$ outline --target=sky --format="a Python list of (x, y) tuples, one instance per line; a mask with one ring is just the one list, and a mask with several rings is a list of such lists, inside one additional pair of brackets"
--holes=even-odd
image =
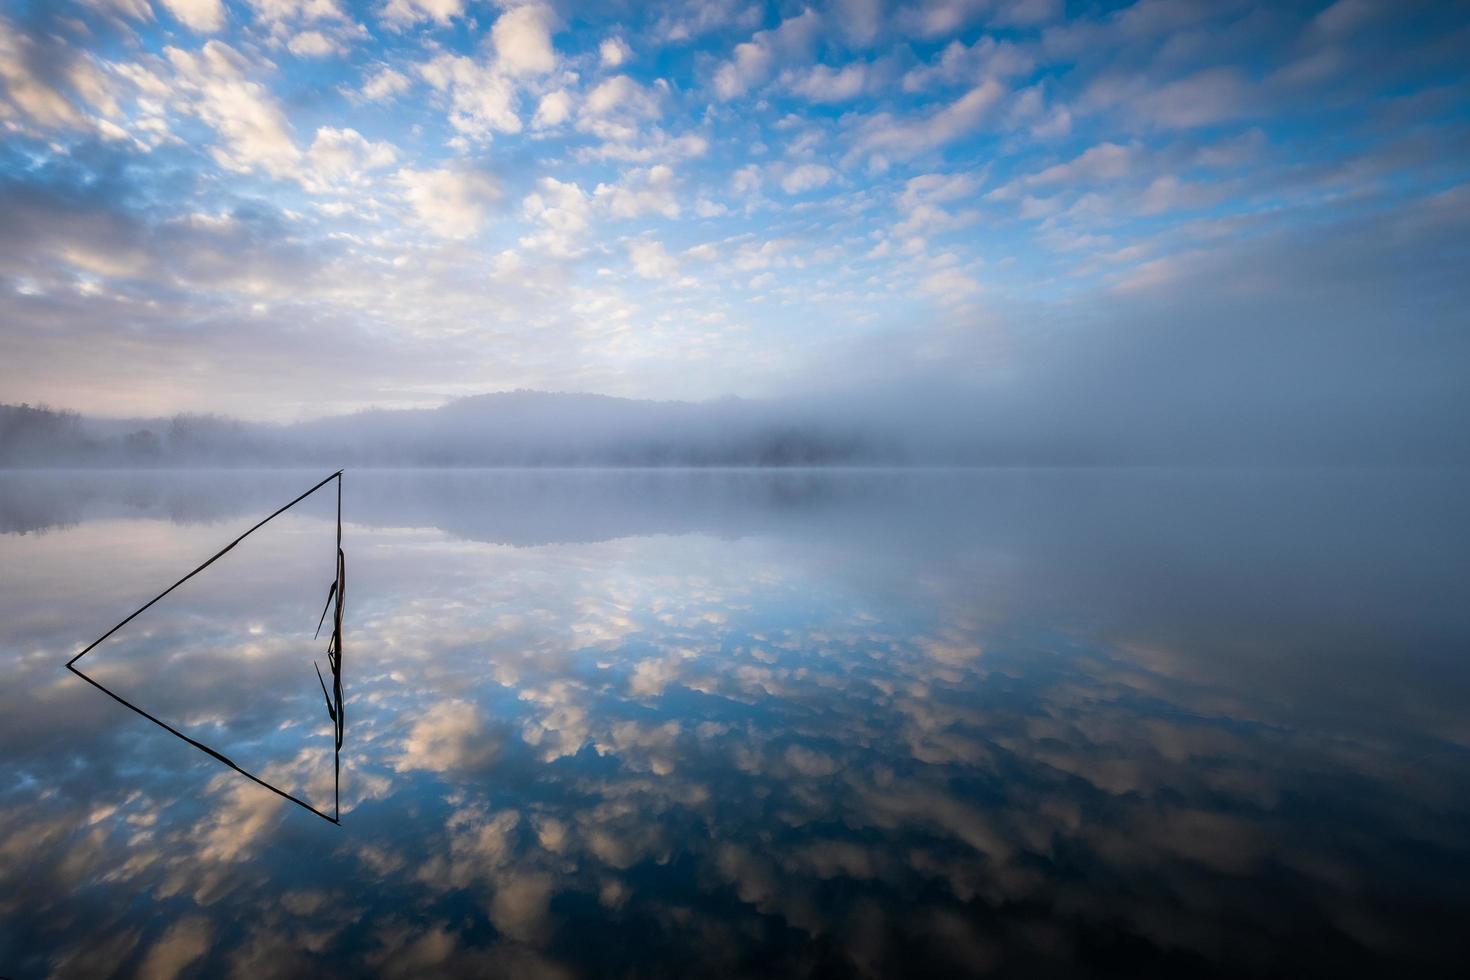
[(101, 0), (4, 3), (0, 15), (0, 402), (41, 402), (108, 417), (208, 411), (281, 422), (370, 407), (429, 407), (458, 396), (526, 388), (662, 399), (775, 398), (819, 391), (1010, 390), (1012, 411), (1038, 418), (1065, 402), (1076, 417), (1109, 402), (1109, 426), (1226, 390), (1249, 412), (1322, 412), (1357, 401), (1365, 418), (1425, 394), (1421, 415), (1464, 409), (1470, 186), (1470, 4), (1390, 1), (1064, 3), (1059, 0), (944, 0), (932, 3), (493, 3), (468, 0)]

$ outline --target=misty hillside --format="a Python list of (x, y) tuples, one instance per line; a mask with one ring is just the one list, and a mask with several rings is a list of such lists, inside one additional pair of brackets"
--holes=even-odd
[(775, 404), (731, 399), (704, 403), (647, 401), (594, 395), (520, 391), (463, 398), (433, 410), (374, 410), (289, 425), (250, 423), (216, 416), (180, 415), (165, 419), (103, 420), (31, 405), (0, 406), (0, 466), (333, 465), (484, 466), (626, 466), (815, 465), (897, 462), (902, 458), (895, 440)]

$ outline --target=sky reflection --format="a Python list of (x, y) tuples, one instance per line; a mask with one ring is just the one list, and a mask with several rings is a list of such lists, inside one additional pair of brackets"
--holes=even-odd
[[(1134, 473), (459, 473), (349, 473), (343, 538), (352, 564), (341, 829), (321, 823), (134, 717), (60, 668), (74, 651), (249, 523), (301, 474), (6, 475), (0, 478), (0, 664), (0, 972), (18, 977), (136, 972), (149, 976), (690, 973), (779, 974), (1355, 973), (1401, 966), (1446, 973), (1469, 952), (1460, 925), (1470, 906), (1470, 724), (1464, 652), (1470, 616), (1453, 595), (1466, 576), (1464, 477)], [(250, 541), (98, 659), (134, 690), (309, 792), (330, 792), (330, 738), (309, 664), (331, 516), (307, 511)]]

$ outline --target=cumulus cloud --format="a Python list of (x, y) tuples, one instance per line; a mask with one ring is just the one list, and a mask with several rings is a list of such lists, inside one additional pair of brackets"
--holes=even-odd
[[(61, 88), (67, 76), (78, 77), (78, 73), (86, 71), (77, 55), (64, 45), (38, 40), (20, 31), (4, 17), (0, 17), (0, 80), (3, 84), (4, 102), (0, 102), (0, 118), (10, 118), (16, 112), (43, 126), (86, 128), (89, 124), (87, 115)], [(32, 66), (58, 62), (63, 66), (51, 79)]]
[(221, 0), (162, 0), (163, 4), (175, 18), (193, 30), (203, 33), (213, 33), (218, 31), (224, 26), (226, 18), (224, 7)]
[(363, 183), (367, 172), (388, 167), (397, 162), (397, 150), (385, 141), (369, 141), (355, 130), (321, 126), (306, 154), (309, 167), (304, 182), (310, 189), (340, 189)]
[(1092, 111), (1109, 110), (1120, 112), (1136, 125), (1147, 128), (1184, 129), (1200, 127), (1246, 116), (1250, 108), (1251, 90), (1242, 73), (1236, 68), (1221, 67), (1206, 69), (1184, 77), (1160, 82), (1136, 75), (1107, 74), (1092, 82), (1083, 95), (1081, 104)]
[(943, 268), (926, 276), (919, 284), (920, 291), (945, 302), (958, 302), (968, 298), (981, 291), (980, 283), (970, 275), (956, 268)]
[(831, 168), (824, 165), (807, 163), (794, 167), (781, 178), (781, 187), (788, 194), (800, 194), (823, 187), (836, 177), (836, 172)]
[(326, 57), (343, 52), (345, 48), (338, 42), (322, 32), (313, 30), (299, 33), (292, 37), (288, 44), (288, 48), (293, 54), (303, 57)]
[(973, 85), (977, 80), (993, 78), (1002, 80), (1029, 73), (1034, 68), (1035, 60), (1014, 43), (984, 36), (968, 46), (958, 41), (951, 42), (928, 63), (910, 70), (903, 76), (901, 85), (906, 92), (919, 92), (942, 86)]
[(540, 129), (555, 127), (565, 122), (572, 116), (572, 100), (570, 94), (563, 90), (556, 90), (543, 96), (539, 102), (533, 118), (533, 127)]
[(412, 83), (408, 77), (384, 64), (365, 80), (360, 91), (364, 98), (374, 101), (381, 101), (390, 99), (408, 90)]
[(387, 0), (379, 10), (379, 17), (390, 26), (401, 28), (424, 21), (430, 21), (439, 25), (447, 25), (454, 19), (461, 16), (464, 10), (464, 0)]
[(599, 46), (599, 56), (600, 62), (604, 67), (615, 68), (620, 67), (631, 59), (633, 53), (631, 47), (620, 37), (615, 36), (603, 40)]
[(538, 181), (536, 190), (524, 198), (522, 211), (526, 218), (540, 226), (537, 231), (522, 238), (520, 242), (523, 247), (541, 250), (558, 257), (571, 257), (581, 254), (585, 249), (585, 241), (590, 231), (593, 208), (592, 200), (575, 183), (565, 182), (545, 176)]
[(580, 106), (577, 123), (578, 128), (612, 144), (627, 146), (634, 143), (644, 136), (648, 123), (659, 118), (662, 113), (662, 89), (643, 85), (626, 75), (616, 75), (601, 82), (588, 91)]
[(575, 183), (547, 177), (539, 179), (535, 190), (524, 199), (522, 209), (523, 216), (539, 228), (519, 241), (522, 245), (557, 257), (574, 257), (583, 253), (595, 219), (634, 219), (652, 213), (671, 219), (679, 216), (681, 209), (677, 197), (674, 171), (664, 164), (648, 168), (633, 168), (624, 173), (618, 183), (599, 183), (589, 195)]
[(587, 114), (597, 117), (605, 117), (622, 114), (643, 118), (657, 118), (659, 114), (659, 100), (656, 93), (626, 75), (618, 75), (600, 83), (589, 91), (584, 103)]
[(226, 43), (211, 39), (196, 54), (172, 47), (166, 49), (181, 107), (214, 128), (221, 140), (212, 150), (215, 159), (228, 170), (243, 171), (257, 169), (282, 178), (293, 175), (301, 155), (292, 138), (286, 115), (264, 84), (250, 78), (251, 62)]
[(675, 191), (675, 176), (672, 168), (665, 165), (657, 165), (649, 168), (635, 168), (627, 172), (617, 184), (599, 184), (594, 192), (595, 199), (606, 207), (608, 213), (617, 218), (634, 218), (651, 213), (668, 218), (679, 217), (680, 207)]
[(272, 25), (298, 23), (319, 23), (329, 21), (346, 21), (350, 19), (341, 4), (343, 0), (248, 0), (257, 20)]
[(402, 196), (422, 224), (437, 235), (447, 238), (460, 239), (475, 235), (481, 230), (491, 205), (500, 199), (499, 183), (488, 174), (472, 169), (439, 169), (426, 171), (404, 168), (395, 173), (395, 180), (401, 189)]
[(491, 31), (491, 40), (496, 53), (498, 66), (510, 76), (545, 75), (556, 67), (556, 58), (551, 39), (551, 31), (556, 22), (554, 14), (549, 7), (537, 4), (528, 4), (508, 10), (496, 20)]
[(993, 200), (1013, 199), (1024, 189), (1046, 188), (1060, 185), (1070, 187), (1120, 179), (1130, 175), (1136, 164), (1137, 151), (1135, 147), (1105, 141), (1088, 149), (1070, 161), (1055, 164), (1034, 173), (1024, 175), (998, 188), (986, 196)]
[(902, 158), (916, 156), (944, 145), (973, 132), (1006, 94), (1004, 87), (994, 79), (989, 79), (970, 90), (958, 99), (919, 119), (900, 118), (886, 112), (869, 118), (860, 123), (855, 141), (855, 150), (863, 154)]
[(848, 101), (863, 93), (868, 81), (869, 69), (864, 63), (853, 63), (836, 70), (825, 65), (816, 65), (805, 71), (792, 73), (787, 78), (786, 83), (791, 90), (813, 102), (832, 103)]
[(976, 175), (969, 173), (955, 173), (949, 174), (931, 173), (908, 179), (896, 204), (905, 217), (893, 230), (901, 237), (939, 232), (966, 225), (978, 219), (978, 213), (974, 208), (953, 210), (946, 205), (972, 197), (981, 182)]
[(647, 279), (664, 280), (672, 278), (678, 271), (678, 261), (668, 253), (662, 243), (654, 240), (640, 240), (629, 245), (629, 260), (636, 274)]
[(914, 5), (901, 12), (899, 22), (903, 29), (921, 37), (932, 38), (957, 32), (981, 20), (991, 26), (1001, 28), (1033, 28), (1053, 20), (1063, 11), (1063, 0), (935, 0), (935, 2)]
[(494, 66), (463, 56), (444, 52), (418, 67), (419, 74), (437, 91), (446, 94), (450, 101), (450, 123), (459, 132), (474, 139), (488, 139), (494, 132), (519, 133), (523, 125), (515, 111), (516, 91), (514, 83)]
[(730, 59), (717, 67), (712, 80), (717, 97), (727, 100), (742, 96), (755, 87), (765, 83), (782, 64), (807, 56), (821, 29), (821, 17), (815, 10), (807, 9), (800, 14), (785, 20), (775, 29), (756, 32), (749, 41), (737, 45)]

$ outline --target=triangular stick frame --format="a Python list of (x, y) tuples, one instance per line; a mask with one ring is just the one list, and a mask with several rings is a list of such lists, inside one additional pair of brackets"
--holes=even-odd
[[(340, 753), (344, 732), (342, 675), (341, 666), (343, 623), (345, 596), (345, 557), (342, 547), (341, 496), (342, 471), (338, 470), (251, 527), (207, 560), (122, 620), (66, 663), (67, 669), (126, 707), (256, 783), (331, 823), (340, 826)], [(128, 623), (225, 555), (255, 531), (333, 481), (336, 485), (337, 504), (336, 523), (336, 579), (329, 590), (323, 624), (328, 610), (333, 611), (333, 631), (328, 645), (327, 658), (334, 680), (330, 694), (318, 668), (329, 715), (334, 723), (334, 811), (330, 816), (303, 800), (275, 786), (243, 768), (221, 753), (181, 732), (112, 691), (77, 668), (77, 662)]]

